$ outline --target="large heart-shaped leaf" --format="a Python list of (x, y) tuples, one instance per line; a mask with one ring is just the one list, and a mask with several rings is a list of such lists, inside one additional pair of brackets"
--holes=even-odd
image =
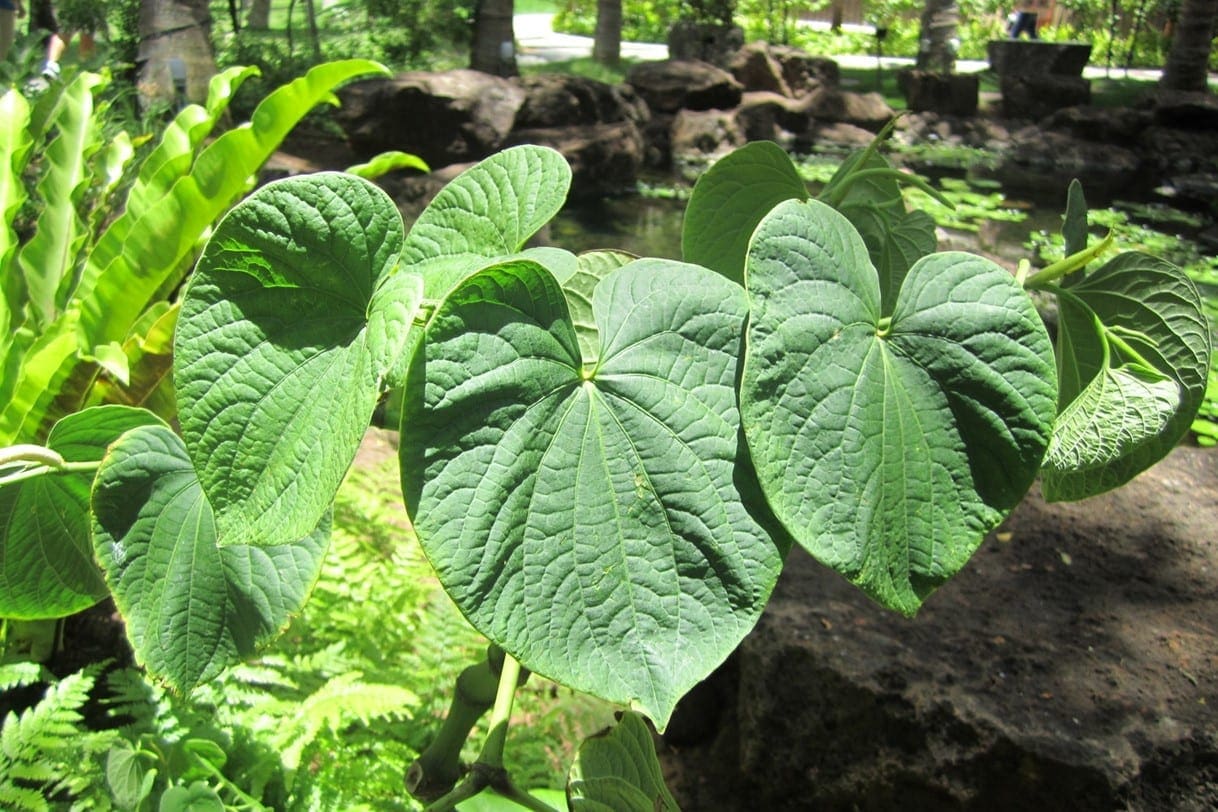
[[(108, 592), (94, 559), (90, 536), (89, 497), (93, 482), (93, 470), (51, 472), (36, 478), (0, 486), (0, 617), (27, 620), (64, 617), (92, 606)], [(68, 415), (55, 424), (45, 445), (69, 463), (100, 462), (108, 445), (132, 427), (146, 425), (163, 425), (156, 416), (146, 410), (120, 406), (103, 406)]]
[[(1120, 255), (1063, 290), (1059, 296), (1061, 314), (1057, 347), (1063, 411), (1065, 437), (1056, 445), (1065, 452), (1052, 455), (1046, 462), (1044, 492), (1049, 500), (1080, 499), (1117, 487), (1164, 457), (1183, 438), (1204, 398), (1211, 351), (1211, 339), (1200, 295), (1192, 281), (1178, 266), (1145, 254), (1130, 252)], [(1113, 376), (1128, 363), (1133, 365), (1119, 377)], [(1155, 373), (1167, 380), (1155, 382)]]
[(571, 170), (564, 156), (552, 149), (530, 144), (504, 150), (472, 166), (446, 185), (420, 215), (411, 228), (402, 252), (403, 264), (424, 276), (427, 298), (439, 299), (465, 276), (487, 264), (487, 260), (517, 253), (528, 239), (563, 207), (571, 181)]
[(568, 787), (573, 812), (676, 812), (678, 805), (665, 785), (651, 733), (642, 718), (632, 713), (623, 713), (617, 725), (582, 742), (569, 776)]
[(960, 253), (934, 254), (911, 267), (890, 320), (881, 315), (879, 278), (857, 231), (837, 211), (815, 201), (781, 203), (758, 227), (751, 246), (747, 274), (751, 311), (741, 391), (742, 418), (760, 483), (776, 515), (804, 547), (886, 606), (912, 615), (931, 591), (960, 569), (981, 541), (1028, 489), (1045, 453), (1055, 412), (1055, 377), (1048, 337), (1031, 301), (1005, 270), (982, 258)]
[(403, 491), (421, 542), (451, 597), (477, 628), (532, 670), (605, 699), (638, 707), (663, 727), (679, 697), (720, 663), (754, 624), (778, 575), (783, 549), (750, 517), (735, 486), (739, 426), (734, 387), (745, 305), (739, 286), (703, 268), (662, 260), (639, 260), (605, 277), (594, 292), (593, 306), (600, 344), (595, 365), (585, 367), (563, 291), (551, 275), (533, 263), (518, 260), (481, 271), (457, 287), (429, 323), (426, 348), (410, 375), (426, 391), (409, 401), (402, 440)]
[(112, 447), (97, 474), (93, 497), (95, 549), (137, 655), (147, 668), (184, 692), (216, 676), (223, 668), (253, 653), (257, 646), (277, 634), (303, 605), (318, 575), (328, 541), (329, 515), (305, 539), (269, 548), (246, 545), (219, 547), (216, 521), (181, 440), (164, 426), (149, 426), (129, 431)]
[(369, 424), (375, 405), (404, 346), (423, 291), (419, 277), (395, 271), (404, 228), (394, 203), (374, 185), (352, 176), (329, 173), (276, 182), (253, 194), (224, 218), (206, 247), (181, 310), (175, 342), (175, 382), (179, 395), (182, 431), (208, 500), (215, 511), (221, 545), (289, 543), (310, 533), (327, 510)]
[(761, 141), (747, 144), (719, 160), (697, 180), (687, 207), (682, 228), (682, 256), (686, 261), (710, 268), (737, 282), (742, 282), (749, 239), (755, 226), (767, 212), (780, 202), (791, 199), (806, 200), (809, 196), (807, 185), (799, 175), (788, 154), (775, 143)]

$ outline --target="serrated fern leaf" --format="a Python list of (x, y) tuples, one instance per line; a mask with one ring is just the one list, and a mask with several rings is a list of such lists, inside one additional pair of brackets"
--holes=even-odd
[(51, 808), (41, 793), (37, 791), (13, 785), (0, 778), (0, 808), (17, 812), (42, 812)]
[[(43, 797), (60, 793), (72, 795), (88, 790), (91, 780), (87, 767), (92, 759), (88, 757), (117, 735), (114, 731), (91, 732), (84, 728), (81, 711), (105, 663), (96, 663), (49, 686), (43, 698), (34, 706), (18, 714), (10, 712), (5, 718), (0, 733), (0, 809), (48, 809)], [(40, 804), (29, 804), (33, 797), (40, 798)], [(31, 786), (42, 788), (31, 795)]]
[(334, 678), (300, 704), (298, 713), (285, 729), (280, 743), (283, 748), (283, 763), (290, 769), (295, 769), (299, 764), (301, 753), (322, 730), (336, 730), (340, 725), (358, 720), (366, 724), (374, 719), (402, 715), (419, 704), (419, 698), (412, 692), (399, 686), (361, 682), (362, 674), (357, 671)]
[(41, 664), (30, 662), (18, 662), (0, 665), (0, 692), (4, 692), (48, 680), (49, 674)]

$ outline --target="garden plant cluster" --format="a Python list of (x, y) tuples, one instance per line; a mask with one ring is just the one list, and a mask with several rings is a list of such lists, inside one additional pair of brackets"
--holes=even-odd
[[(342, 82), (380, 70), (367, 61), (326, 64), (268, 96), (248, 123), (209, 139), (244, 71), (216, 76), (208, 104), (185, 107), (138, 163), (131, 139), (102, 139), (89, 107), (101, 78), (88, 73), (32, 106), (14, 90), (0, 100), (0, 200), (4, 214), (0, 348), (0, 616), (20, 622), (62, 617), (112, 596), (139, 664), (176, 695), (200, 690), (268, 644), (305, 605), (326, 567), (336, 495), (381, 400), (401, 400), (399, 478), (410, 521), (444, 591), (490, 646), (461, 676), (445, 726), (406, 773), (410, 791), (439, 811), (488, 792), (510, 807), (627, 810), (676, 807), (661, 778), (647, 723), (663, 731), (679, 699), (726, 659), (760, 618), (791, 545), (799, 545), (883, 605), (909, 616), (961, 568), (1039, 476), (1049, 500), (1077, 500), (1118, 487), (1166, 455), (1184, 436), (1205, 395), (1212, 340), (1197, 288), (1175, 264), (1141, 252), (1105, 257), (1111, 239), (1091, 240), (1081, 188), (1070, 188), (1062, 255), (1036, 271), (1025, 262), (1015, 274), (976, 254), (936, 251), (935, 221), (905, 203), (903, 184), (927, 185), (893, 168), (874, 145), (847, 158), (816, 198), (779, 146), (754, 142), (721, 159), (698, 180), (685, 210), (681, 261), (528, 246), (565, 203), (572, 171), (560, 153), (530, 145), (498, 152), (452, 180), (408, 228), (390, 197), (359, 174), (328, 172), (275, 181), (247, 194), (251, 176), (296, 120)], [(513, 701), (531, 671), (621, 708), (618, 725), (581, 743), (564, 793), (541, 800), (522, 791), (504, 761)], [(259, 808), (263, 801), (223, 776), (223, 748), (185, 736), (162, 762), (151, 738), (107, 744), (106, 784), (118, 807)], [(36, 708), (5, 726), (0, 757), (0, 803), (39, 809), (37, 786), (55, 775), (27, 754), (58, 723)], [(23, 223), (24, 169), (41, 160), (40, 211)], [(468, 770), (459, 763), (466, 739), (484, 715), (485, 741)], [(1059, 317), (1051, 337), (1031, 293), (1053, 298)], [(384, 685), (378, 701), (411, 705), (410, 694)], [(4, 685), (29, 683), (31, 671), (8, 670)]]

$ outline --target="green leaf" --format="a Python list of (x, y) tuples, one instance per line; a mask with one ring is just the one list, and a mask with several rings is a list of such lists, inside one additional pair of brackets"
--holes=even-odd
[(422, 159), (414, 155), (399, 151), (388, 151), (379, 154), (370, 161), (352, 166), (346, 169), (347, 173), (361, 177), (367, 180), (373, 180), (393, 171), (405, 169), (414, 169), (423, 172), (430, 172), (429, 167)]
[(205, 780), (221, 770), (227, 762), (227, 755), (220, 745), (210, 739), (200, 738), (190, 738), (181, 742), (178, 748), (181, 764), (177, 774), (182, 781)]
[(588, 738), (581, 744), (570, 774), (568, 785), (573, 812), (657, 812), (678, 809), (678, 805), (665, 785), (650, 731), (641, 717), (632, 713), (624, 713), (615, 727)]
[(420, 540), (447, 591), (475, 627), (533, 671), (608, 700), (637, 707), (663, 727), (677, 699), (721, 662), (754, 624), (771, 591), (785, 552), (745, 510), (735, 486), (739, 424), (733, 383), (746, 303), (738, 285), (700, 267), (662, 260), (638, 260), (605, 277), (594, 291), (593, 310), (601, 343), (594, 372), (586, 372), (563, 292), (552, 276), (533, 263), (518, 260), (481, 271), (458, 286), (433, 317), (411, 381), (426, 391), (408, 400), (401, 447), (404, 494)]
[[(93, 480), (93, 471), (49, 473), (37, 478), (0, 486), (0, 617), (29, 620), (64, 617), (92, 606), (108, 592), (103, 577), (94, 561), (90, 537), (89, 498)], [(144, 410), (120, 406), (104, 406), (69, 415), (58, 422), (49, 435), (46, 446), (70, 463), (100, 462), (108, 445), (129, 429), (146, 425), (163, 425), (156, 416)]]
[(593, 297), (595, 288), (604, 277), (635, 259), (632, 255), (617, 251), (595, 251), (582, 254), (578, 257), (576, 271), (568, 279), (560, 279), (580, 345), (582, 359), (585, 365), (595, 364), (600, 348), (600, 339), (593, 310)]
[[(1145, 254), (1123, 253), (1058, 294), (1060, 317), (1057, 351), (1061, 383), (1060, 403), (1063, 415), (1076, 400), (1083, 398), (1071, 416), (1091, 428), (1086, 435), (1067, 434), (1062, 447), (1072, 451), (1055, 457), (1045, 483), (1045, 497), (1051, 500), (1084, 498), (1117, 487), (1166, 456), (1185, 435), (1204, 399), (1211, 354), (1211, 336), (1198, 290), (1188, 276), (1174, 264)], [(1162, 384), (1134, 398), (1125, 397), (1147, 374), (1094, 382), (1127, 362), (1142, 365), (1174, 382), (1178, 391), (1175, 409), (1152, 436), (1148, 433), (1147, 408), (1161, 419), (1167, 393)], [(1114, 434), (1139, 426), (1137, 434), (1114, 444)], [(1099, 335), (1096, 320), (1128, 350)], [(1108, 469), (1101, 472), (1096, 467), (1101, 459), (1109, 459)], [(1084, 467), (1072, 472), (1070, 460), (1076, 460)]]
[(487, 264), (487, 260), (517, 253), (528, 239), (561, 209), (571, 183), (571, 170), (563, 155), (549, 148), (526, 145), (503, 150), (469, 168), (445, 186), (420, 215), (410, 230), (403, 251), (403, 264), (424, 275), (426, 298), (439, 299), (469, 273)]
[(128, 236), (141, 218), (170, 195), (173, 185), (190, 174), (196, 155), (226, 109), (233, 94), (246, 79), (258, 73), (257, 68), (233, 67), (213, 76), (209, 83), (209, 94), (206, 106), (191, 104), (183, 108), (166, 127), (154, 149), (144, 159), (129, 192), (121, 215), (113, 221), (99, 239), (89, 259), (89, 268), (82, 285), (83, 291), (91, 288), (95, 274), (106, 268), (121, 255)]
[(150, 794), (151, 784), (148, 780), (150, 772), (155, 774), (155, 770), (145, 770), (140, 761), (140, 755), (127, 739), (119, 739), (111, 747), (107, 754), (105, 772), (107, 786), (117, 806), (121, 809), (137, 809), (142, 801)]
[(1178, 408), (1181, 393), (1176, 382), (1156, 372), (1132, 366), (1103, 370), (1059, 415), (1044, 466), (1044, 491), (1053, 500), (1077, 500), (1109, 490), (1127, 481), (1146, 467), (1139, 453), (1143, 445), (1155, 442)]
[(773, 510), (802, 546), (886, 606), (913, 615), (929, 594), (964, 565), (984, 536), (1017, 503), (1031, 483), (1048, 444), (1056, 389), (1048, 337), (1031, 301), (1005, 270), (982, 258), (960, 253), (935, 254), (916, 262), (906, 279), (890, 320), (881, 315), (879, 276), (857, 231), (840, 214), (820, 202), (782, 203), (761, 223), (751, 244), (747, 277), (751, 308), (740, 400), (745, 431), (760, 483)]
[(1088, 240), (1088, 211), (1081, 183), (1073, 178), (1068, 188), (1066, 211), (1062, 230), (1065, 246), (1064, 255), (1068, 257), (1086, 249)]
[(54, 123), (57, 134), (45, 147), (46, 170), (38, 184), (38, 191), (43, 205), (37, 218), (34, 235), (22, 248), (17, 259), (24, 274), (31, 308), (40, 325), (48, 325), (59, 314), (62, 304), (56, 296), (64, 279), (71, 280), (75, 271), (81, 241), (86, 237), (76, 205), (79, 189), (86, 182), (88, 147), (93, 142), (98, 124), (92, 117), (94, 91), (106, 81), (97, 74), (81, 72), (64, 89), (64, 103), (58, 107)]
[(402, 352), (423, 291), (419, 277), (395, 271), (404, 228), (399, 213), (386, 194), (365, 180), (339, 173), (327, 173), (270, 183), (241, 203), (218, 226), (202, 256), (184, 302), (175, 339), (175, 381), (179, 396), (182, 433), (216, 517), (221, 544), (282, 544), (309, 533), (328, 508), (366, 430), (388, 375)]
[(687, 206), (682, 231), (682, 256), (686, 261), (710, 268), (737, 282), (742, 282), (749, 239), (761, 218), (777, 204), (789, 199), (806, 200), (809, 196), (807, 187), (786, 152), (775, 144), (763, 141), (751, 143), (734, 151), (717, 162), (698, 179)]
[(17, 90), (9, 88), (0, 98), (0, 358), (4, 357), (11, 332), (21, 318), (21, 308), (25, 301), (23, 279), (11, 259), (20, 241), (12, 223), (28, 196), (21, 176), (33, 141), (28, 130), (30, 114), (29, 104)]
[[(845, 184), (845, 193), (835, 206), (858, 231), (867, 247), (870, 260), (879, 272), (882, 315), (891, 315), (905, 276), (917, 260), (933, 252), (937, 246), (936, 227), (933, 219), (922, 211), (907, 212), (895, 171), (887, 159), (878, 153), (864, 151), (851, 156), (845, 161), (828, 185)], [(852, 181), (848, 180), (852, 173), (877, 172)]]
[(158, 807), (159, 812), (225, 812), (224, 803), (215, 790), (202, 781), (197, 781), (187, 786), (174, 786), (169, 788), (162, 794)]
[(149, 425), (127, 432), (112, 447), (97, 474), (93, 500), (95, 550), (139, 661), (179, 690), (186, 691), (216, 676), (222, 669), (252, 654), (260, 644), (275, 636), (304, 603), (320, 571), (329, 533), (328, 515), (305, 539), (271, 548), (217, 545), (215, 520), (181, 440), (167, 428)]
[(114, 238), (122, 240), (122, 251), (98, 252), (98, 256), (110, 259), (103, 267), (91, 258), (79, 290), (82, 334), (96, 343), (125, 340), (131, 324), (177, 273), (185, 273), (184, 262), (193, 254), (204, 231), (245, 193), (252, 178), (298, 121), (317, 104), (331, 100), (335, 86), (357, 77), (386, 71), (381, 65), (364, 60), (348, 60), (317, 65), (304, 76), (276, 89), (257, 106), (249, 123), (231, 129), (210, 143), (199, 155), (188, 176), (179, 179), (157, 205), (142, 213), (127, 230)]
[[(520, 812), (522, 806), (514, 801), (503, 796), (499, 795), (488, 789), (473, 798), (460, 802), (455, 808), (461, 812)], [(566, 795), (565, 791), (550, 789), (536, 789), (527, 791), (529, 795), (561, 812), (567, 812), (568, 808)]]

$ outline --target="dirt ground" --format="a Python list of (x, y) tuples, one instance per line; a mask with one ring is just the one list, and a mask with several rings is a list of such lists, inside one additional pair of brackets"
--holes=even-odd
[(723, 669), (690, 697), (670, 729), (664, 758), (672, 787), (685, 808), (699, 810), (905, 809), (1218, 810), (1218, 450), (1182, 447), (1123, 489), (1078, 503), (1047, 505), (1035, 489), (954, 580), (942, 587), (913, 621), (886, 613), (799, 550), (793, 553), (760, 625)]

